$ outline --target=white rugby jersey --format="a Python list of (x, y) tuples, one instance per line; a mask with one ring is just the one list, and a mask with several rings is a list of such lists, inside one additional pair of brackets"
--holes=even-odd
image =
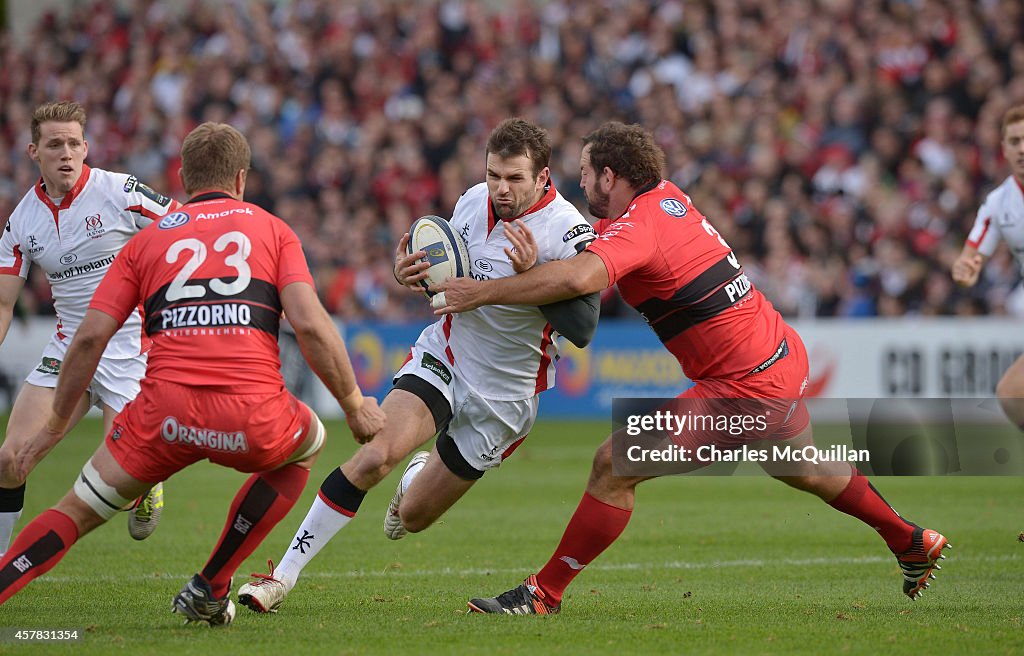
[[(430, 328), (442, 331), (448, 345), (446, 352), (449, 361), (473, 389), (483, 397), (496, 400), (523, 400), (554, 386), (554, 364), (557, 353), (556, 333), (536, 306), (512, 305), (482, 306), (469, 312), (447, 316)], [(489, 198), (486, 183), (480, 183), (467, 191), (456, 204), (450, 224), (466, 241), (471, 262), (470, 276), (482, 280), (516, 275), (503, 248), (512, 246), (506, 237), (504, 222), (495, 216)], [(595, 233), (587, 220), (551, 186), (541, 200), (519, 217), (532, 231), (538, 246), (537, 264), (574, 256), (594, 238)]]
[(1011, 175), (987, 195), (979, 210), (973, 227), (967, 239), (967, 245), (977, 249), (980, 253), (986, 256), (992, 255), (1000, 239), (1004, 239), (1021, 267), (1024, 268), (1024, 190), (1016, 179)]
[[(57, 205), (45, 192), (41, 180), (24, 196), (11, 215), (0, 237), (0, 273), (27, 278), (31, 263), (35, 262), (45, 271), (51, 287), (57, 316), (56, 336), (67, 344), (83, 319), (94, 291), (123, 245), (143, 227), (181, 204), (154, 191), (128, 174), (110, 172), (83, 165), (81, 177)], [(137, 309), (107, 345), (104, 357), (118, 359), (138, 356), (144, 349), (141, 318)]]

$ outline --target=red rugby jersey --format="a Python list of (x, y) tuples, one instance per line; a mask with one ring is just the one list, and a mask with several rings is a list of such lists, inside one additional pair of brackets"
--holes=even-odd
[(781, 316), (758, 290), (754, 289), (729, 246), (680, 189), (666, 179), (637, 195), (619, 218), (599, 220), (595, 226), (599, 236), (587, 249), (602, 258), (612, 284), (617, 283), (623, 299), (639, 311), (666, 347), (677, 358), (689, 379), (718, 378), (736, 379), (750, 373), (774, 354), (783, 340), (785, 324)]
[(272, 392), (283, 388), (277, 340), (282, 307), (279, 294), (284, 287), (293, 282), (313, 283), (297, 236), (283, 221), (253, 204), (237, 201), (220, 192), (203, 194), (142, 230), (125, 245), (97, 289), (89, 306), (123, 321), (140, 302), (144, 309), (144, 330), (153, 341), (146, 376), (192, 386), (225, 388), (248, 393)]

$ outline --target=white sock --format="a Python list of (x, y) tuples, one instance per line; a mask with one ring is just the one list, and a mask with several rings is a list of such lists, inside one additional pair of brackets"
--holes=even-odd
[(274, 569), (274, 577), (283, 582), (289, 591), (294, 587), (303, 569), (334, 536), (337, 532), (347, 524), (352, 518), (333, 509), (317, 496), (295, 535), (290, 546)]
[(0, 512), (0, 556), (1, 558), (9, 547), (14, 529), (22, 514), (22, 509), (14, 512)]
[(404, 474), (401, 480), (401, 486), (403, 495), (408, 489), (413, 480), (423, 468), (427, 461), (425, 460), (409, 468)]

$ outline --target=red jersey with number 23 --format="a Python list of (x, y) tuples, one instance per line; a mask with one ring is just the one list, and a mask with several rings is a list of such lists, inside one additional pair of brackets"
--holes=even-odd
[(89, 306), (123, 321), (141, 301), (144, 308), (144, 329), (153, 342), (145, 377), (180, 384), (249, 393), (264, 393), (283, 390), (277, 341), (281, 312), (280, 292), (293, 281), (314, 285), (297, 236), (282, 220), (256, 206), (216, 192), (199, 195), (178, 210), (149, 225), (125, 245), (98, 288)]
[(664, 179), (654, 186), (639, 193), (620, 217), (598, 221), (595, 225), (598, 236), (587, 249), (602, 258), (608, 272), (610, 285), (616, 283), (624, 300), (638, 310), (682, 367), (686, 376), (693, 380), (709, 378), (738, 378), (748, 375), (776, 352), (784, 337), (785, 324), (781, 316), (760, 292), (753, 288), (731, 248), (692, 203), (689, 197), (672, 183)]

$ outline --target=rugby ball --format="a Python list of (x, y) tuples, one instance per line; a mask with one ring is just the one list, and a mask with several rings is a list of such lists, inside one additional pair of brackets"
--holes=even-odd
[(407, 254), (423, 250), (426, 254), (426, 259), (431, 265), (427, 272), (427, 277), (419, 283), (429, 297), (435, 294), (429, 288), (440, 284), (451, 277), (461, 277), (468, 274), (470, 261), (467, 246), (460, 234), (453, 229), (447, 220), (433, 215), (428, 215), (415, 220), (409, 231), (410, 237), (407, 247)]

